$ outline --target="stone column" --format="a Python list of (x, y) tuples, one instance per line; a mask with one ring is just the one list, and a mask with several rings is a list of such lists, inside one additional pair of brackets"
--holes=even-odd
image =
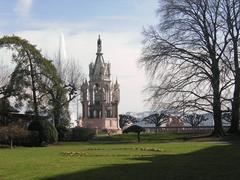
[(82, 104), (82, 108), (83, 118), (86, 119), (88, 118), (88, 101), (83, 101)]
[(102, 117), (103, 119), (106, 118), (105, 107), (105, 103), (103, 102), (101, 103), (102, 107), (101, 106), (102, 110)]

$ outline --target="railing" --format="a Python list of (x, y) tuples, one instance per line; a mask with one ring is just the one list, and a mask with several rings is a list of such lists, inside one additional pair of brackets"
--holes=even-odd
[[(196, 127), (145, 127), (145, 132), (148, 133), (162, 133), (166, 132), (173, 133), (178, 133), (195, 134), (200, 134), (209, 133), (213, 131), (214, 127), (212, 126), (200, 126)], [(230, 127), (227, 126), (223, 126), (224, 130), (226, 130)]]

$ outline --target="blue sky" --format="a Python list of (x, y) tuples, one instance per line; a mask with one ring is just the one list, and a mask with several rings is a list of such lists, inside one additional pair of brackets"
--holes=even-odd
[(51, 23), (62, 22), (76, 23), (83, 22), (99, 22), (98, 27), (91, 28), (88, 30), (108, 30), (110, 31), (116, 29), (120, 30), (124, 30), (138, 26), (143, 26), (152, 23), (156, 16), (155, 10), (157, 5), (157, 0), (11, 0), (9, 1), (0, 1), (0, 19), (6, 23), (4, 30), (11, 32), (18, 30), (28, 29), (32, 29), (36, 28), (32, 26), (32, 22), (47, 22)]
[(112, 64), (112, 77), (114, 80), (117, 76), (121, 89), (120, 114), (129, 111), (139, 112), (150, 108), (143, 103), (146, 96), (141, 92), (147, 83), (147, 81), (143, 70), (137, 67), (137, 60), (140, 56), (143, 37), (141, 33), (144, 26), (157, 24), (158, 18), (156, 15), (156, 11), (158, 4), (158, 0), (0, 0), (0, 35), (9, 34), (15, 34), (27, 39), (41, 49), (43, 54), (53, 57), (59, 49), (59, 37), (62, 32), (65, 37), (66, 49), (68, 57), (78, 62), (82, 67), (84, 73), (88, 74), (88, 64), (95, 59), (96, 47), (96, 41), (99, 33), (102, 35), (104, 58)]

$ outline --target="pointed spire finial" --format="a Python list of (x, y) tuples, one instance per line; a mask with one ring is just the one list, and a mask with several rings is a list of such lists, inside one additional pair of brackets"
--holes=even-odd
[(97, 44), (97, 53), (101, 53), (102, 47), (102, 42), (99, 34)]

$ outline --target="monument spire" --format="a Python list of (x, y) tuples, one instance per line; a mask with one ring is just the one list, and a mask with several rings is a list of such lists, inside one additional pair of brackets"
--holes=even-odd
[(105, 64), (102, 51), (102, 42), (100, 36), (100, 34), (97, 41), (97, 49), (96, 58), (93, 70), (93, 75), (94, 73), (95, 77), (99, 77), (100, 78), (103, 74), (104, 76), (104, 70), (106, 65)]
[[(83, 120), (83, 126), (85, 127), (103, 129), (111, 129), (118, 130), (119, 126), (118, 125), (118, 106), (120, 97), (120, 93), (119, 86), (113, 84), (110, 79), (111, 75), (110, 68), (110, 63), (105, 63), (103, 58), (102, 47), (102, 42), (99, 34), (97, 41), (97, 50), (95, 64), (91, 63), (89, 67), (89, 82), (84, 82), (81, 88)], [(116, 82), (118, 84), (117, 79)]]

